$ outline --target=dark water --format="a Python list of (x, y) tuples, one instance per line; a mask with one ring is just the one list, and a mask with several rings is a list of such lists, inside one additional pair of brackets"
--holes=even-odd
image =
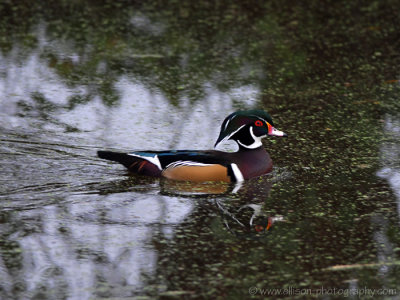
[[(2, 1), (0, 8), (0, 299), (116, 299), (142, 297), (166, 299), (213, 298), (237, 299), (256, 298), (397, 298), (400, 294), (400, 218), (400, 85), (399, 81), (400, 11), (396, 1), (373, 1), (363, 4), (341, 1), (307, 4), (290, 1), (233, 3), (229, 1), (186, 3), (158, 1), (147, 4), (131, 1), (42, 1), (28, 4), (23, 1)], [(263, 108), (271, 113), (278, 128), (288, 133), (289, 140), (270, 139), (264, 142), (274, 161), (275, 169), (271, 175), (250, 180), (238, 186), (219, 184), (194, 184), (128, 176), (123, 167), (97, 159), (95, 154), (98, 149), (124, 150), (209, 149), (214, 144), (222, 120), (235, 109)]]

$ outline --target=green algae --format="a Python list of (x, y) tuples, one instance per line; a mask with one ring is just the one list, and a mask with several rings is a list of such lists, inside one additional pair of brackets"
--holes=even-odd
[[(237, 194), (209, 195), (192, 195), (202, 192), (202, 188), (193, 188), (190, 195), (197, 200), (194, 211), (179, 224), (175, 224), (173, 238), (165, 238), (157, 228), (148, 246), (157, 250), (157, 261), (153, 276), (143, 275), (146, 287), (138, 291), (134, 287), (125, 294), (165, 298), (210, 298), (241, 299), (249, 297), (249, 287), (270, 288), (349, 288), (349, 282), (357, 282), (358, 286), (398, 288), (400, 234), (395, 198), (386, 181), (375, 175), (390, 158), (382, 159), (380, 152), (383, 144), (389, 142), (398, 147), (397, 137), (383, 134), (385, 114), (399, 112), (398, 69), (400, 58), (396, 51), (398, 44), (399, 11), (394, 1), (376, 1), (363, 5), (341, 1), (324, 4), (314, 2), (303, 4), (291, 1), (242, 4), (226, 1), (189, 3), (158, 1), (147, 3), (112, 1), (97, 2), (83, 1), (43, 1), (28, 7), (22, 2), (8, 2), (0, 4), (0, 46), (3, 57), (10, 57), (12, 50), (20, 52), (19, 61), (38, 50), (40, 59), (72, 90), (82, 85), (89, 87), (84, 94), (72, 94), (65, 105), (57, 106), (39, 92), (31, 95), (31, 103), (22, 99), (18, 104), (21, 117), (33, 117), (52, 123), (52, 114), (65, 110), (72, 110), (98, 97), (109, 107), (117, 107), (121, 98), (115, 86), (121, 76), (125, 76), (164, 96), (178, 108), (182, 99), (188, 98), (192, 104), (203, 100), (206, 93), (204, 86), (211, 83), (221, 92), (246, 84), (256, 85), (260, 91), (258, 106), (269, 111), (278, 127), (289, 134), (289, 139), (266, 142), (277, 170), (272, 178), (259, 178), (244, 184)], [(62, 190), (65, 194), (91, 191), (96, 197), (96, 202), (104, 201), (103, 195), (122, 195), (132, 192), (152, 198), (157, 192), (166, 197), (186, 199), (187, 195), (172, 194), (168, 182), (132, 178), (81, 187), (75, 182)], [(0, 249), (6, 271), (19, 279), (19, 272), (23, 267), (23, 253), (15, 233), (28, 236), (41, 233), (40, 221), (20, 220), (5, 213), (1, 222), (9, 226), (1, 232)], [(240, 207), (250, 203), (261, 204), (263, 216), (283, 216), (283, 221), (275, 223), (266, 234), (249, 234), (244, 230), (239, 231), (226, 211), (237, 216)], [(42, 23), (47, 38), (63, 45), (68, 43), (81, 59), (75, 62), (71, 55), (61, 55), (51, 46), (38, 48), (40, 37), (37, 30)], [(93, 251), (88, 245), (79, 245), (74, 252), (78, 260), (93, 260), (98, 265), (107, 265), (109, 259), (100, 251)], [(105, 298), (123, 294), (116, 291), (120, 287), (100, 278), (94, 288), (96, 296)], [(110, 225), (105, 208), (93, 222), (106, 226)], [(14, 293), (23, 295), (25, 284), (15, 280)], [(68, 226), (58, 228), (62, 235), (70, 236)], [(64, 203), (56, 197), (54, 201), (45, 202), (46, 206)], [(375, 238), (380, 235), (389, 241), (385, 246)], [(225, 213), (215, 204), (215, 200), (223, 201)], [(37, 291), (37, 297), (50, 293), (44, 289)], [(239, 98), (234, 108), (244, 106)], [(387, 272), (381, 276), (380, 269), (387, 266)], [(77, 131), (68, 126), (66, 133)], [(61, 272), (45, 276), (63, 276)], [(41, 208), (38, 203), (29, 207)], [(383, 252), (386, 260), (380, 261)]]

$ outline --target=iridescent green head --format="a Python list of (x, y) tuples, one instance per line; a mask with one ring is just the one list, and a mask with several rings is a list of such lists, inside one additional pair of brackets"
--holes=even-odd
[(274, 128), (274, 125), (271, 116), (266, 112), (262, 110), (248, 110), (246, 111), (237, 111), (229, 115), (223, 122), (221, 126), (220, 134), (215, 144), (215, 148), (220, 143), (226, 140), (233, 140), (237, 142), (240, 148), (241, 147), (249, 149), (254, 149), (260, 147), (262, 144), (260, 139), (268, 135), (273, 136), (279, 136), (288, 137), (285, 133)]

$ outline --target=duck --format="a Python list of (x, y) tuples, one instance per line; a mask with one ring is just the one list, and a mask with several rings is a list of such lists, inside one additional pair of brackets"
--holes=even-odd
[[(99, 158), (117, 162), (125, 166), (130, 173), (147, 176), (167, 178), (173, 180), (199, 182), (219, 181), (231, 183), (235, 183), (270, 173), (273, 166), (272, 160), (269, 154), (263, 146), (262, 139), (267, 136), (288, 137), (286, 133), (275, 128), (271, 116), (263, 110), (239, 110), (228, 115), (224, 120), (221, 126), (219, 135), (214, 146), (214, 150), (177, 150), (155, 151), (136, 151), (125, 153), (110, 151), (98, 151), (97, 154)], [(232, 139), (238, 146), (238, 152), (229, 152), (215, 150), (219, 144)]]

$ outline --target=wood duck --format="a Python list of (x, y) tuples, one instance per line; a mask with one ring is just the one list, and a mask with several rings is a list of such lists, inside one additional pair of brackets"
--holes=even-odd
[(271, 172), (272, 168), (272, 161), (267, 151), (263, 148), (261, 138), (268, 136), (288, 137), (285, 133), (276, 129), (269, 114), (262, 110), (248, 110), (246, 111), (237, 111), (229, 115), (222, 123), (220, 133), (214, 147), (227, 140), (233, 140), (238, 144), (239, 150), (233, 153), (214, 150), (180, 150), (158, 151), (138, 151), (127, 153), (122, 153), (107, 151), (98, 151), (97, 155), (101, 158), (121, 163), (132, 173), (157, 177), (165, 177), (171, 179), (201, 182), (210, 181), (238, 182)]

